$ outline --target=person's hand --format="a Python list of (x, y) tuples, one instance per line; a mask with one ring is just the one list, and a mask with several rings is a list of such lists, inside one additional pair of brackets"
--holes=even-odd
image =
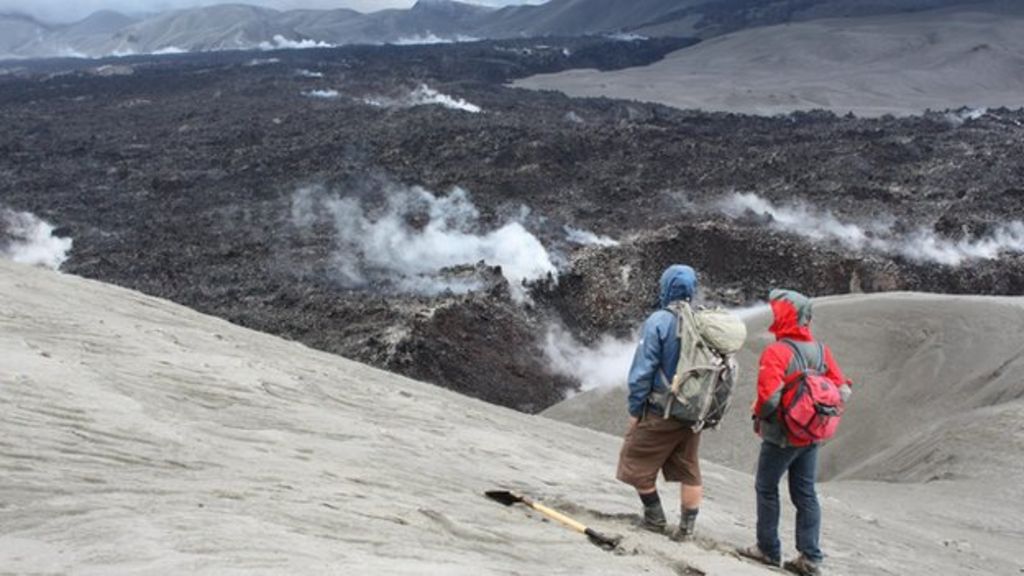
[(839, 390), (841, 397), (843, 403), (846, 404), (852, 395), (852, 388), (848, 385), (844, 385), (839, 388)]
[(627, 433), (634, 431), (637, 427), (639, 423), (640, 419), (634, 416), (629, 416), (629, 423)]

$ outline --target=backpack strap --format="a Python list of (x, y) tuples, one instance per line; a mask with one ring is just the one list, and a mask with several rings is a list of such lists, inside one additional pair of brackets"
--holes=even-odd
[[(679, 301), (671, 304), (663, 309), (672, 313), (676, 319), (676, 336), (680, 342), (680, 354), (682, 354), (682, 349), (684, 333), (684, 318), (690, 310), (689, 303), (685, 301)], [(665, 389), (665, 400), (662, 407), (665, 410), (663, 416), (666, 420), (670, 418), (671, 408), (675, 398), (673, 387), (673, 381), (668, 378), (663, 366), (659, 366), (659, 374)], [(679, 376), (680, 366), (677, 365), (674, 379), (678, 380)]]
[[(679, 302), (668, 306), (662, 309), (671, 313), (676, 319), (676, 328), (675, 332), (676, 336), (680, 341), (680, 346), (682, 346), (682, 339), (684, 335), (684, 315), (683, 306), (689, 306), (684, 302)], [(659, 365), (658, 375), (660, 376), (662, 382), (666, 389), (671, 390), (672, 382), (665, 371), (663, 366)]]
[(797, 360), (797, 368), (798, 372), (806, 372), (808, 367), (806, 359), (800, 348), (794, 342), (789, 339), (783, 339), (780, 341), (789, 347)]
[[(798, 371), (806, 372), (810, 367), (805, 356), (799, 346), (794, 342), (787, 338), (780, 341), (785, 344), (793, 351), (794, 355), (798, 362)], [(820, 342), (816, 342), (819, 354), (817, 364), (814, 369), (820, 374), (824, 374), (826, 367), (824, 345)]]

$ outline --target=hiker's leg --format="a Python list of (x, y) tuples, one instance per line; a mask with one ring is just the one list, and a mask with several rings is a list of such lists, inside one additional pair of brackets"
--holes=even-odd
[(703, 492), (699, 454), (700, 440), (700, 432), (695, 433), (686, 426), (680, 432), (680, 440), (678, 446), (671, 459), (671, 465), (666, 465), (665, 470), (666, 478), (681, 482), (680, 501), (683, 509), (690, 510), (698, 510), (701, 504)]
[(703, 494), (702, 477), (700, 468), (699, 455), (700, 433), (695, 433), (688, 427), (682, 426), (679, 431), (679, 442), (676, 450), (664, 469), (664, 473), (667, 479), (680, 482), (680, 524), (673, 537), (678, 540), (688, 540), (694, 537), (697, 518), (699, 514)]
[(659, 419), (648, 416), (642, 419), (626, 433), (620, 453), (618, 467), (616, 475), (617, 479), (632, 486), (641, 494), (655, 493), (657, 476), (675, 448), (675, 440), (671, 434), (670, 422), (666, 423)]
[(659, 422), (646, 417), (627, 433), (620, 455), (617, 478), (635, 488), (643, 504), (643, 527), (656, 531), (663, 531), (667, 524), (667, 519), (664, 513), (656, 487), (657, 476), (672, 448), (672, 443), (667, 443)]
[(801, 448), (799, 454), (789, 467), (788, 481), (791, 499), (797, 510), (796, 519), (796, 546), (798, 551), (809, 560), (816, 563), (821, 562), (823, 555), (820, 548), (821, 511), (815, 488), (817, 472), (818, 445)]
[(703, 487), (699, 485), (692, 486), (685, 484), (681, 484), (681, 494), (680, 501), (683, 509), (690, 510), (695, 510), (699, 509), (702, 501)]
[(762, 443), (758, 463), (755, 485), (757, 504), (757, 543), (762, 552), (777, 562), (781, 557), (781, 544), (778, 534), (778, 529), (780, 514), (780, 506), (778, 486), (792, 459), (790, 450), (766, 441)]
[(698, 485), (688, 485), (682, 482), (680, 493), (680, 520), (678, 528), (672, 535), (672, 538), (678, 541), (687, 541), (695, 538), (696, 523), (699, 513), (702, 496), (702, 486)]
[(659, 495), (655, 487), (650, 491), (646, 492), (638, 490), (638, 494), (641, 500), (643, 507), (643, 522), (642, 526), (648, 529), (660, 532), (666, 528), (667, 524), (667, 519), (662, 506)]

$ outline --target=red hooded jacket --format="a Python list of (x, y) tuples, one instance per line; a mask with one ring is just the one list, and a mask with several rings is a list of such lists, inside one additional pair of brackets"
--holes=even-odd
[[(799, 312), (792, 302), (784, 299), (775, 299), (771, 301), (774, 322), (769, 329), (775, 336), (777, 341), (765, 348), (760, 357), (757, 385), (757, 397), (753, 406), (753, 415), (763, 419), (769, 417), (777, 409), (785, 378), (795, 371), (795, 364), (791, 367), (795, 354), (790, 347), (779, 341), (783, 339), (788, 339), (798, 342), (810, 342), (814, 341), (809, 325), (809, 316), (805, 324), (801, 324)], [(827, 346), (823, 346), (826, 371), (825, 375), (839, 385), (850, 385), (851, 381), (845, 377)]]

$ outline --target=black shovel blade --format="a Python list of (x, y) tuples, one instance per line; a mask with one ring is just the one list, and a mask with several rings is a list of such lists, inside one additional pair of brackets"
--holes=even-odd
[(612, 551), (618, 548), (622, 540), (622, 536), (608, 536), (587, 528), (585, 533), (590, 542), (607, 551)]
[(488, 491), (484, 494), (489, 498), (490, 498), (506, 506), (511, 506), (517, 503), (523, 502), (523, 498), (509, 491)]

